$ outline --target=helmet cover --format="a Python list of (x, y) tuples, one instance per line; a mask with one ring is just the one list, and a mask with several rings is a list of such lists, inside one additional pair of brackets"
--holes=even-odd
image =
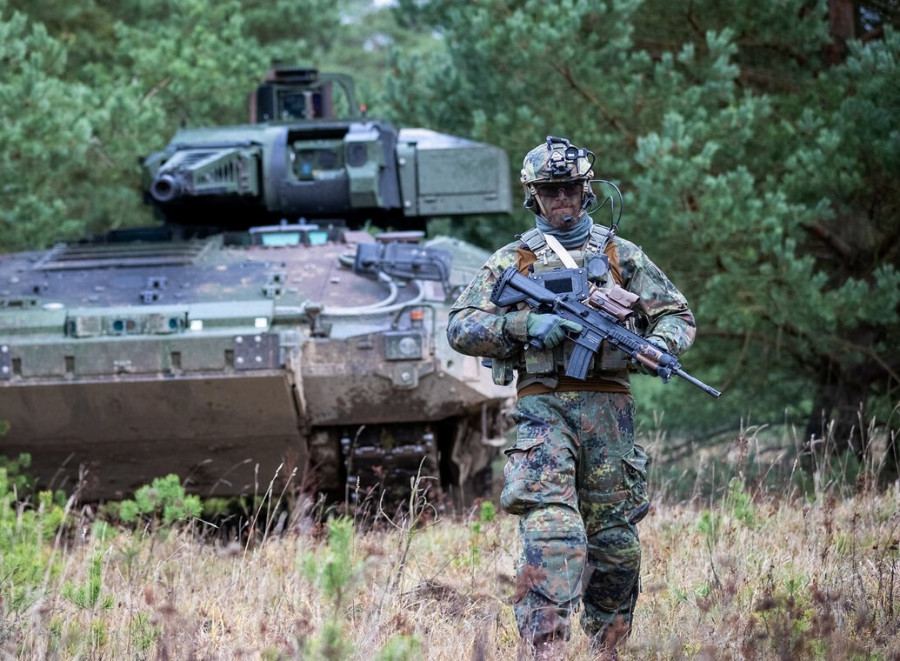
[(546, 142), (529, 151), (524, 158), (520, 179), (525, 188), (525, 208), (533, 209), (537, 186), (547, 183), (565, 183), (577, 181), (583, 181), (585, 185), (584, 192), (585, 200), (593, 197), (589, 182), (593, 175), (592, 169), (594, 154), (589, 150), (572, 146), (567, 139), (547, 135)]

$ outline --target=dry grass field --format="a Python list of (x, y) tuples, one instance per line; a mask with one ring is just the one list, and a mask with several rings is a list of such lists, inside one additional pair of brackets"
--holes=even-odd
[[(19, 503), (7, 494), (0, 530), (3, 536), (0, 653), (6, 659), (128, 659), (213, 660), (340, 659), (374, 661), (425, 659), (455, 661), (516, 659), (519, 652), (511, 600), (517, 544), (514, 518), (495, 512), (490, 502), (459, 517), (435, 512), (420, 499), (404, 505), (397, 514), (322, 521), (319, 510), (294, 503), (289, 517), (263, 516), (279, 504), (262, 499), (237, 534), (193, 519), (164, 526), (159, 518), (144, 518), (138, 527), (100, 524), (94, 510)], [(708, 494), (656, 502), (640, 528), (644, 549), (641, 595), (632, 636), (619, 655), (623, 659), (900, 659), (900, 490), (875, 491), (865, 479), (848, 486), (822, 485), (804, 495), (792, 488), (774, 488), (733, 475)], [(576, 630), (566, 648), (566, 660), (590, 659), (586, 637)]]

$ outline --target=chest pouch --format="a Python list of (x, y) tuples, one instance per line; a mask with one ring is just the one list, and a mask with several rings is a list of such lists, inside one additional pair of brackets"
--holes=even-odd
[(578, 301), (587, 298), (590, 293), (587, 270), (583, 268), (565, 268), (561, 269), (535, 271), (530, 277), (555, 294), (562, 295), (568, 294)]
[(587, 272), (587, 276), (590, 281), (595, 283), (604, 281), (607, 274), (610, 268), (609, 259), (607, 254), (589, 253), (585, 259), (585, 263)]
[(540, 374), (555, 373), (557, 370), (557, 354), (560, 353), (557, 349), (561, 349), (562, 344), (550, 349), (535, 349), (534, 347), (528, 346), (524, 352), (524, 360), (525, 372), (529, 374)]

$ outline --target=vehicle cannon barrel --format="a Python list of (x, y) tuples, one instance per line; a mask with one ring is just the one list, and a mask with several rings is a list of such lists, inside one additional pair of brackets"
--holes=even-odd
[(167, 203), (180, 196), (185, 192), (186, 188), (184, 178), (165, 173), (158, 175), (153, 181), (149, 188), (149, 192), (153, 199), (161, 203)]
[(260, 192), (259, 171), (260, 147), (247, 141), (228, 144), (171, 144), (166, 151), (147, 158), (146, 165), (155, 169), (148, 188), (149, 195), (159, 206), (178, 202), (188, 198), (247, 196), (257, 198)]

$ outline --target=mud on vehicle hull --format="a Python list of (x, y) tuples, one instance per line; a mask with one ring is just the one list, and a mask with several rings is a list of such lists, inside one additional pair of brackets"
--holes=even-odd
[(450, 282), (399, 281), (384, 277), (366, 277), (350, 269), (357, 242), (370, 243), (368, 234), (338, 231), (326, 245), (272, 248), (231, 242), (220, 236), (183, 244), (136, 244), (77, 246), (78, 259), (67, 259), (64, 250), (5, 257), (0, 276), (17, 284), (20, 295), (7, 294), (0, 316), (0, 417), (9, 427), (0, 444), (6, 456), (28, 451), (39, 485), (79, 490), (84, 499), (121, 498), (160, 475), (178, 474), (193, 493), (219, 496), (263, 493), (274, 479), (338, 494), (376, 486), (407, 485), (419, 469), (438, 478), (444, 490), (471, 497), (473, 485), (496, 454), (510, 391), (495, 386), (476, 359), (452, 353), (444, 339), (448, 291), (464, 283), (484, 255), (468, 245), (446, 239), (439, 244), (455, 258)]
[[(511, 205), (507, 154), (494, 146), (420, 128), (398, 128), (359, 112), (351, 79), (306, 68), (276, 66), (252, 95), (248, 125), (180, 128), (164, 149), (143, 158), (144, 196), (164, 225), (114, 231), (96, 240), (0, 257), (0, 421), (8, 431), (0, 437), (0, 454), (29, 453), (39, 486), (79, 490), (83, 499), (121, 498), (158, 476), (175, 473), (197, 494), (223, 496), (263, 493), (271, 483), (286, 481), (332, 493), (407, 486), (418, 469), (435, 473), (445, 491), (464, 497), (483, 476), (503, 432), (503, 410), (512, 392), (495, 386), (477, 359), (453, 353), (444, 334), (452, 293), (469, 282), (488, 255), (452, 239), (420, 244), (427, 218), (509, 213)], [(378, 243), (360, 226), (415, 230), (380, 234)]]

